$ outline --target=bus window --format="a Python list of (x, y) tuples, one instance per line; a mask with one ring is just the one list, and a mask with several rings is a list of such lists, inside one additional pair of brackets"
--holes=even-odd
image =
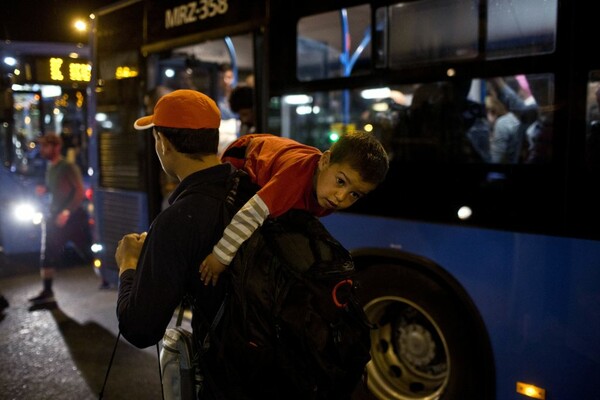
[(539, 74), (535, 75), (521, 75), (491, 78), (487, 80), (487, 90), (485, 100), (487, 121), (489, 125), (489, 162), (497, 164), (534, 163), (546, 163), (552, 160), (552, 151), (553, 121), (554, 99), (554, 77), (549, 74)]
[[(389, 66), (393, 68), (416, 63), (469, 59), (476, 58), (479, 54), (480, 26), (479, 13), (480, 1), (425, 0), (423, 1), (398, 3), (385, 8), (378, 9), (376, 14), (378, 30), (387, 27), (387, 49)], [(487, 26), (484, 58), (491, 59), (514, 57), (552, 52), (555, 47), (557, 0), (552, 0), (541, 3), (519, 2), (501, 0), (487, 3)]]
[[(97, 41), (95, 66), (97, 86), (93, 93), (95, 127), (91, 140), (95, 145), (91, 146), (92, 151), (97, 153), (98, 160), (93, 179), (100, 187), (114, 190), (108, 196), (115, 194), (114, 189), (137, 191), (143, 192), (149, 190), (148, 180), (143, 175), (152, 170), (144, 151), (150, 144), (150, 138), (143, 135), (134, 134), (133, 123), (140, 113), (140, 103), (141, 95), (139, 91), (144, 74), (139, 49), (143, 41), (143, 23), (138, 16), (144, 12), (142, 2), (130, 2), (127, 6), (121, 7), (119, 13), (98, 13), (94, 21), (95, 27), (94, 31), (102, 32), (102, 39)], [(119, 218), (109, 219), (100, 211), (99, 224), (107, 227), (120, 222)], [(132, 202), (128, 209), (143, 208)], [(105, 192), (96, 189), (96, 194), (100, 196)]]
[[(12, 138), (13, 159), (11, 169), (16, 172), (25, 175), (32, 175), (34, 167), (32, 149), (35, 148), (35, 141), (42, 133), (42, 97), (40, 92), (13, 92), (14, 122), (14, 130), (15, 134)], [(41, 165), (41, 173), (43, 176), (44, 165)]]
[(180, 89), (188, 89), (197, 90), (207, 94), (216, 101), (221, 112), (222, 121), (220, 128), (220, 147), (221, 151), (239, 135), (240, 124), (238, 116), (230, 108), (228, 100), (232, 90), (238, 85), (253, 85), (252, 79), (254, 74), (253, 38), (251, 33), (217, 39), (174, 49), (169, 54), (158, 61), (157, 72), (155, 82), (156, 86), (161, 86), (169, 91)]
[(129, 190), (145, 190), (145, 181), (141, 178), (146, 167), (142, 156), (137, 149), (141, 148), (144, 139), (143, 135), (135, 135), (132, 128), (136, 116), (138, 112), (137, 105), (137, 91), (139, 87), (139, 80), (135, 78), (125, 78), (121, 79), (111, 79), (104, 81), (102, 86), (97, 93), (97, 104), (95, 117), (100, 151), (99, 158), (99, 186)]
[(344, 77), (362, 73), (370, 67), (371, 52), (370, 5), (363, 5), (303, 18), (299, 21), (297, 28), (297, 78), (301, 81), (308, 81), (338, 77)]
[[(456, 80), (397, 85), (381, 88), (365, 88), (324, 92), (315, 92), (272, 99), (269, 124), (271, 130), (322, 149), (327, 149), (337, 136), (354, 129), (372, 131), (383, 143), (393, 160), (402, 162), (511, 164), (520, 163), (546, 163), (551, 160), (553, 95), (554, 77), (550, 74), (510, 76), (460, 81)], [(493, 110), (489, 105), (495, 101)]]
[[(478, 2), (466, 1), (434, 0), (400, 3), (390, 6), (387, 15), (389, 19), (384, 25), (388, 27), (389, 53), (388, 57), (390, 68), (420, 62), (433, 62), (443, 60), (452, 60), (477, 57), (478, 44)], [(378, 17), (386, 16), (386, 13), (377, 12)], [(378, 21), (378, 26), (385, 22)]]
[[(360, 120), (360, 114), (364, 109), (364, 105), (360, 104), (360, 94), (354, 91), (332, 91), (328, 92), (316, 92), (271, 98), (268, 125), (271, 132), (280, 132), (281, 136), (288, 137), (303, 143), (314, 146), (325, 151), (337, 137), (347, 131), (357, 128)], [(351, 101), (348, 114), (344, 115), (342, 104), (344, 97), (349, 94)], [(341, 122), (348, 118), (348, 123)]]
[(555, 48), (555, 43), (557, 12), (557, 0), (550, 0), (541, 2), (502, 0), (487, 2), (488, 10), (486, 56), (490, 59), (548, 53), (553, 52)]

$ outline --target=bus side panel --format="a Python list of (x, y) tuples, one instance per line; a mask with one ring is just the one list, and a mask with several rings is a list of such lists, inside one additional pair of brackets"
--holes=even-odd
[(24, 253), (39, 253), (41, 241), (41, 230), (39, 225), (34, 225), (30, 220), (26, 221), (21, 221), (17, 219), (14, 213), (16, 207), (22, 203), (30, 204), (38, 206), (38, 199), (34, 199), (33, 187), (30, 193), (12, 172), (2, 166), (0, 170), (0, 206), (1, 211), (0, 214), (0, 255), (10, 255)]
[(368, 247), (391, 247), (419, 255), (426, 255), (444, 268), (458, 280), (473, 299), (487, 326), (496, 362), (498, 399), (514, 398), (516, 381), (521, 381), (545, 388), (550, 398), (589, 398), (590, 394), (599, 392), (600, 384), (596, 377), (600, 375), (600, 345), (597, 339), (600, 335), (600, 267), (600, 243), (595, 241), (516, 233), (368, 217), (347, 213), (340, 213), (322, 219), (326, 226), (337, 239), (350, 250)]
[(114, 257), (119, 240), (126, 234), (131, 233), (140, 233), (148, 230), (149, 224), (147, 198), (147, 193), (120, 190), (99, 188), (95, 194), (95, 202), (97, 215), (102, 215), (102, 218), (98, 219), (98, 231), (103, 242), (103, 249), (100, 258), (102, 263), (102, 267), (100, 271), (104, 281), (116, 284), (118, 281), (118, 267)]

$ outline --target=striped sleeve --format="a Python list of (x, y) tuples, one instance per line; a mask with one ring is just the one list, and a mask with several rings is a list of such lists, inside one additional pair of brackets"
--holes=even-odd
[(213, 254), (219, 261), (225, 265), (229, 265), (235, 254), (243, 242), (248, 239), (257, 228), (262, 224), (269, 214), (269, 209), (262, 199), (256, 194), (235, 214), (230, 223), (225, 229), (223, 236), (213, 248)]

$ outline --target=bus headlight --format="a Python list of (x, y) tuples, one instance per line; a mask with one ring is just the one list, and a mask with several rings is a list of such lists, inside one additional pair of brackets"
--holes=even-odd
[(28, 203), (21, 203), (14, 207), (13, 215), (16, 220), (23, 223), (30, 222), (37, 225), (41, 223), (43, 216), (43, 214), (39, 211), (32, 204)]

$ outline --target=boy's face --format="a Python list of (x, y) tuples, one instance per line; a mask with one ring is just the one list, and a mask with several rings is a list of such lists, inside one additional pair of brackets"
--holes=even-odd
[(345, 162), (333, 164), (329, 162), (329, 152), (327, 151), (322, 156), (318, 166), (319, 170), (316, 180), (316, 187), (315, 189), (317, 200), (320, 206), (326, 209), (337, 210), (348, 208), (364, 195), (375, 189), (376, 185), (363, 180), (358, 171)]

